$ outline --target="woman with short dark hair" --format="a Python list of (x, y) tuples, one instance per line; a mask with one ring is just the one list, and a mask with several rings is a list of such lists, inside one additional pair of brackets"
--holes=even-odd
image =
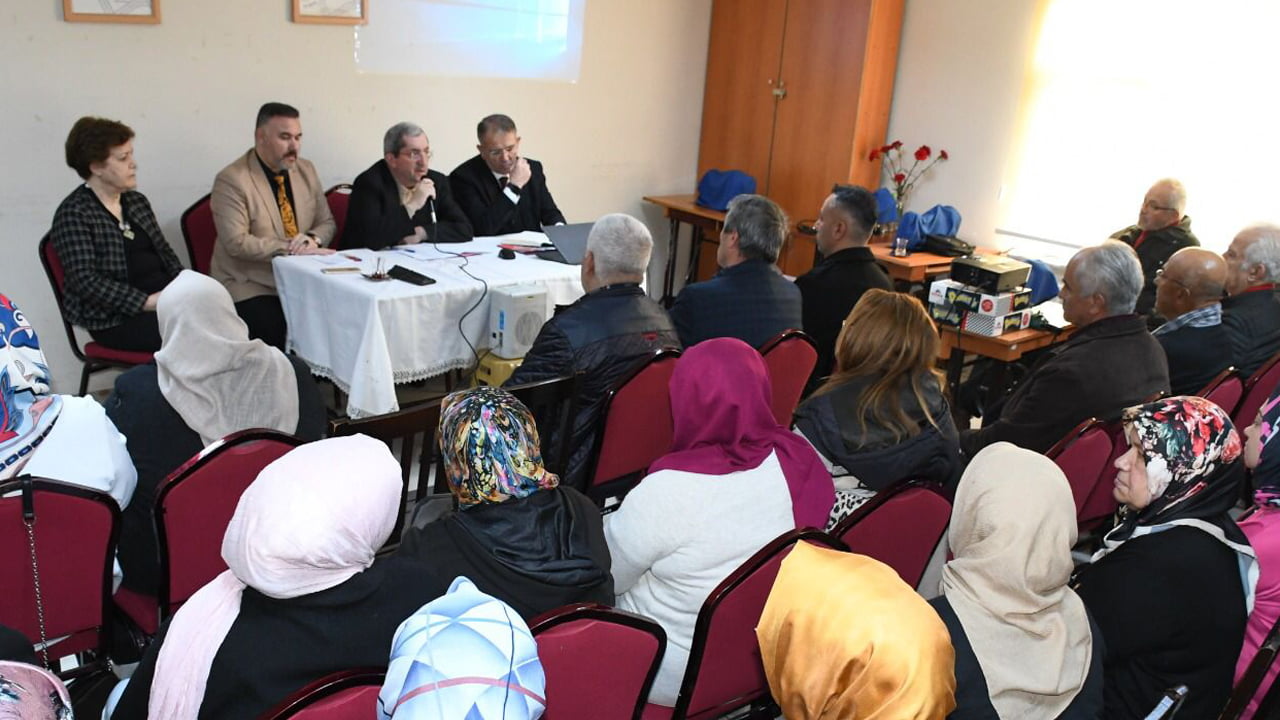
[(64, 311), (69, 322), (87, 329), (94, 340), (114, 349), (153, 352), (161, 347), (155, 309), (159, 293), (183, 268), (164, 238), (148, 200), (136, 190), (136, 165), (133, 152), (133, 129), (117, 121), (84, 116), (73, 125), (65, 145), (66, 162), (85, 182), (62, 201), (54, 215), (51, 239), (64, 272)]

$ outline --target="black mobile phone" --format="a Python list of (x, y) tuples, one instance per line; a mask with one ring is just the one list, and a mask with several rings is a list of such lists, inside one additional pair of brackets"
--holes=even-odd
[(433, 284), (437, 281), (430, 277), (399, 265), (394, 265), (386, 272), (390, 277), (416, 285), (423, 286)]

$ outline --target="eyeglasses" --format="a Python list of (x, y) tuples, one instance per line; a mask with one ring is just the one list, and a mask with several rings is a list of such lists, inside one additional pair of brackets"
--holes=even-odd
[(1143, 203), (1142, 208), (1149, 210), (1160, 211), (1167, 211), (1176, 212), (1177, 208), (1162, 206), (1157, 204), (1153, 201), (1148, 200)]
[(1166, 281), (1172, 282), (1185, 289), (1190, 290), (1189, 286), (1173, 277), (1166, 274), (1164, 268), (1159, 268), (1155, 274), (1155, 282), (1159, 283)]
[(508, 153), (515, 153), (518, 146), (518, 144), (514, 144), (503, 147), (488, 149), (484, 151), (485, 155), (491, 158), (497, 159)]
[(400, 155), (414, 160), (418, 160), (422, 159), (429, 160), (433, 157), (433, 153), (430, 148), (423, 150), (418, 149), (406, 149), (401, 151)]

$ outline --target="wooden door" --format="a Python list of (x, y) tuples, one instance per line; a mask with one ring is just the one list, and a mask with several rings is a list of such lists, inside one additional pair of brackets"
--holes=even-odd
[(774, 126), (775, 100), (772, 92), (779, 78), (787, 0), (717, 0), (713, 5), (698, 165), (698, 178), (709, 169), (737, 169), (755, 177), (759, 194), (769, 194), (769, 162)]

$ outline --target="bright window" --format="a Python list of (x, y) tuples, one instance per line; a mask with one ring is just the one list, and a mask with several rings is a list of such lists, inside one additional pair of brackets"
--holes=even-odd
[(1163, 177), (1178, 177), (1187, 188), (1192, 229), (1205, 246), (1222, 252), (1238, 230), (1255, 221), (1280, 219), (1280, 94), (1274, 83), (1280, 48), (1280, 1), (1261, 0), (1048, 0), (1024, 99), (1018, 150), (1006, 170), (998, 233), (1047, 241), (1069, 255), (1073, 248), (1095, 243), (1136, 220), (1144, 194), (1152, 182)]

